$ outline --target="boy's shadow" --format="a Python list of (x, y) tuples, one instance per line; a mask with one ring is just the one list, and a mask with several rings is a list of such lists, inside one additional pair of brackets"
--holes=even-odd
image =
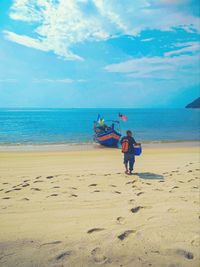
[(144, 179), (148, 179), (155, 180), (153, 179), (157, 180), (155, 179), (160, 180), (164, 180), (164, 176), (162, 175), (157, 174), (148, 172), (143, 172), (145, 173), (136, 173), (137, 176), (139, 176), (139, 178)]

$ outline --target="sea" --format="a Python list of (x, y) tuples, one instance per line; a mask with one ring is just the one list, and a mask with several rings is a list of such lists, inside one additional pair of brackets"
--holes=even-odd
[(0, 111), (0, 145), (41, 144), (70, 144), (93, 143), (93, 123), (97, 118), (98, 114), (106, 120), (119, 120), (118, 116), (119, 112), (127, 116), (128, 120), (126, 122), (120, 121), (121, 134), (124, 135), (127, 129), (131, 129), (137, 142), (164, 142), (191, 141), (200, 140), (200, 110), (192, 109), (54, 109), (40, 109), (36, 108), (32, 109), (10, 109), (2, 108)]

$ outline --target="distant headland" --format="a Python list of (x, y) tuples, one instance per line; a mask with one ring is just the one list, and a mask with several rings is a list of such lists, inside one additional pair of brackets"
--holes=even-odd
[(186, 104), (186, 108), (200, 108), (200, 97), (199, 97), (192, 102), (187, 105)]

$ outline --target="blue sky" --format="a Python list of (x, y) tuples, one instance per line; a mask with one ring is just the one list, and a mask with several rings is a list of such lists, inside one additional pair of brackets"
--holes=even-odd
[(122, 0), (12, 0), (0, 0), (0, 107), (54, 107), (58, 108), (95, 107), (131, 107), (139, 108), (182, 107), (200, 95), (200, 64), (199, 60), (200, 50), (199, 38), (200, 34), (199, 0)]

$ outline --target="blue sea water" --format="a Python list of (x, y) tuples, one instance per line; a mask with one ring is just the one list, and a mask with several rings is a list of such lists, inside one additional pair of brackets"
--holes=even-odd
[(127, 129), (133, 130), (136, 141), (170, 141), (193, 140), (200, 140), (200, 110), (186, 109), (101, 109), (0, 109), (0, 144), (30, 144), (73, 143), (88, 143), (93, 142), (93, 121), (96, 120), (98, 113), (106, 119), (118, 119), (118, 111), (128, 116), (128, 122), (120, 122), (122, 134), (124, 134)]

